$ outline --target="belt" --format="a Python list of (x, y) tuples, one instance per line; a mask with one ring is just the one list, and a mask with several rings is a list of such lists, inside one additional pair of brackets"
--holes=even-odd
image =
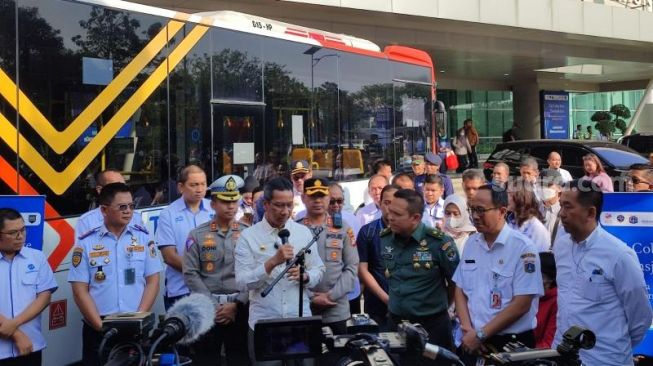
[(231, 294), (212, 294), (213, 299), (215, 300), (217, 304), (223, 304), (231, 302), (235, 302), (239, 293), (233, 293)]

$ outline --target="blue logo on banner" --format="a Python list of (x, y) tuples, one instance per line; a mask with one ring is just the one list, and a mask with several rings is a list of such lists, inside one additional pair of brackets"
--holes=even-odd
[(25, 245), (34, 249), (41, 250), (43, 246), (44, 222), (45, 196), (29, 196), (7, 195), (0, 195), (0, 207), (12, 208), (20, 212), (24, 220), (26, 228), (26, 240)]
[[(623, 241), (635, 251), (638, 257), (649, 292), (649, 300), (653, 307), (653, 295), (652, 291), (653, 281), (653, 193), (606, 193), (603, 197), (603, 205), (600, 222), (602, 227), (611, 234)], [(632, 351), (636, 354), (653, 355), (653, 328), (650, 328), (642, 343)]]
[(541, 97), (542, 115), (541, 117), (543, 129), (543, 139), (569, 139), (569, 115), (570, 111), (569, 100), (569, 93), (560, 91), (556, 92), (548, 91), (541, 91)]

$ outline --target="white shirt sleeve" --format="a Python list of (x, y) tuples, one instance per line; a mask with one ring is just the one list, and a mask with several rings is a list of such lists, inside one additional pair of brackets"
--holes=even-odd
[(615, 289), (622, 303), (627, 320), (629, 333), (633, 348), (641, 342), (650, 326), (653, 316), (652, 310), (648, 298), (648, 293), (639, 262), (634, 253), (629, 253), (615, 263), (614, 281)]

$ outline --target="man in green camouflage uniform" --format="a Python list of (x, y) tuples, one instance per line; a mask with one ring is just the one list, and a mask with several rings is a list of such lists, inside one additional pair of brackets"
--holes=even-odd
[(248, 365), (247, 341), (248, 319), (247, 305), (248, 295), (247, 290), (237, 288), (235, 277), (235, 246), (240, 233), (249, 226), (234, 220), (240, 197), (239, 189), (244, 183), (241, 177), (233, 175), (226, 175), (215, 181), (211, 186), (211, 205), (215, 212), (214, 219), (192, 230), (186, 243), (183, 265), (184, 280), (192, 293), (199, 292), (212, 297), (216, 305), (215, 316), (215, 325), (211, 330), (192, 345), (194, 365), (220, 365), (221, 346), (225, 345), (227, 364), (231, 366)]
[[(389, 227), (381, 233), (381, 254), (389, 284), (389, 322), (392, 329), (403, 320), (420, 323), (429, 334), (429, 342), (453, 350), (452, 331), (451, 324), (447, 310), (453, 299), (452, 292), (455, 287), (451, 279), (459, 262), (459, 255), (452, 239), (436, 229), (427, 227), (421, 222), (424, 205), (423, 198), (413, 190), (403, 189), (395, 193), (393, 203), (388, 212)], [(419, 356), (408, 353), (402, 364), (415, 364), (424, 362)]]

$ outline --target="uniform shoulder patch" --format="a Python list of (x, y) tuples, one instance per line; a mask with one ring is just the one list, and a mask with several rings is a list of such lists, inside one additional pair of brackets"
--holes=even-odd
[(88, 237), (99, 229), (101, 227), (96, 227), (82, 234), (78, 237), (78, 240), (82, 240)]
[(81, 262), (83, 253), (83, 248), (81, 247), (76, 247), (73, 249), (72, 258), (72, 263), (74, 267), (78, 267)]
[(144, 227), (138, 224), (133, 225), (133, 228), (148, 235), (149, 235), (149, 231)]
[(386, 236), (392, 232), (391, 228), (387, 227), (381, 231), (380, 234), (381, 237)]
[(444, 233), (436, 228), (430, 228), (426, 230), (426, 234), (430, 236), (434, 237), (438, 239), (442, 239), (444, 237)]

